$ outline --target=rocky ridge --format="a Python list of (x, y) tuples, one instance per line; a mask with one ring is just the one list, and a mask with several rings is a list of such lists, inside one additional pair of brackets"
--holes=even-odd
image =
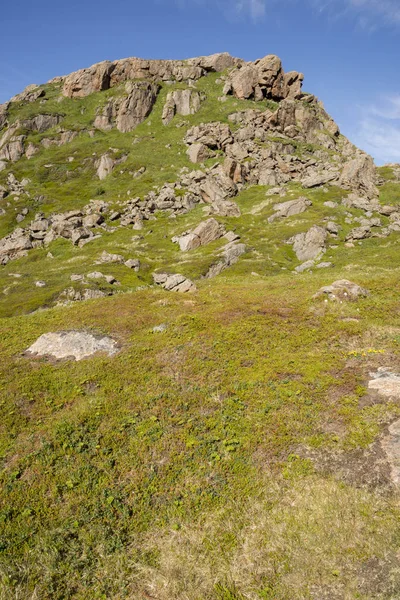
[[(0, 186), (0, 196), (10, 207), (13, 201), (32, 201), (29, 178), (18, 179), (10, 169), (24, 159), (37, 160), (43, 151), (66, 145), (72, 147), (85, 132), (92, 139), (116, 130), (127, 136), (153, 116), (158, 99), (164, 87), (179, 86), (165, 94), (159, 123), (162, 128), (174, 127), (177, 119), (196, 115), (207, 102), (207, 94), (196, 87), (210, 73), (219, 73), (220, 101), (222, 108), (232, 95), (239, 102), (252, 102), (251, 107), (229, 112), (225, 121), (208, 120), (185, 128), (182, 133), (188, 161), (193, 167), (184, 166), (177, 171), (176, 178), (137, 196), (118, 201), (92, 199), (79, 209), (62, 212), (36, 212), (33, 220), (26, 224), (29, 208), (21, 208), (15, 219), (19, 225), (0, 240), (0, 261), (2, 265), (25, 257), (30, 250), (50, 247), (55, 240), (66, 239), (79, 249), (104, 235), (126, 228), (141, 231), (146, 221), (154, 221), (163, 213), (178, 219), (201, 205), (207, 219), (171, 239), (185, 252), (195, 250), (228, 236), (226, 246), (202, 275), (208, 279), (235, 263), (248, 248), (233, 231), (228, 233), (219, 219), (240, 219), (242, 211), (236, 199), (251, 186), (268, 186), (281, 197), (292, 184), (304, 190), (294, 199), (274, 204), (267, 227), (278, 227), (282, 221), (306, 213), (314, 203), (307, 197), (307, 190), (327, 189), (333, 185), (344, 191), (341, 205), (348, 210), (346, 223), (353, 226), (346, 232), (344, 241), (348, 247), (370, 237), (385, 237), (400, 229), (400, 213), (395, 206), (381, 205), (379, 201), (379, 178), (372, 158), (348, 142), (316, 96), (302, 92), (303, 74), (296, 72), (285, 73), (278, 57), (270, 55), (253, 62), (246, 62), (224, 53), (183, 61), (163, 61), (132, 58), (112, 62), (106, 61), (49, 82), (62, 94), (56, 97), (61, 109), (57, 112), (46, 112), (47, 88), (32, 85), (0, 108), (0, 169), (7, 175)], [(321, 263), (331, 238), (339, 240), (341, 230), (333, 213), (331, 218), (285, 239), (301, 264), (293, 269), (298, 273), (312, 268), (330, 266), (330, 262)], [(115, 94), (100, 101), (89, 129), (80, 132), (66, 128), (63, 98), (78, 102), (93, 94), (116, 89)], [(84, 163), (102, 183), (122, 172), (130, 159), (130, 151), (122, 153), (110, 147), (106, 153), (84, 157)], [(39, 112), (32, 117), (9, 120), (15, 106), (39, 106)], [(68, 287), (64, 296), (84, 300), (87, 290), (75, 292)], [(132, 176), (139, 179), (147, 177), (147, 167), (142, 165)], [(355, 216), (353, 210), (363, 211), (364, 216)], [(72, 154), (67, 162), (76, 160)]]

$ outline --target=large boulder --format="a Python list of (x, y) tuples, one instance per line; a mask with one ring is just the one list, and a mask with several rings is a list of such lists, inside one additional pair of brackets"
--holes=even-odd
[(196, 286), (191, 280), (180, 274), (176, 274), (170, 275), (166, 273), (154, 273), (153, 276), (154, 282), (164, 288), (165, 290), (170, 291), (183, 293), (196, 291)]
[(348, 189), (364, 196), (371, 200), (375, 199), (380, 195), (376, 186), (377, 178), (376, 168), (372, 159), (369, 155), (361, 154), (358, 157), (346, 163), (341, 174), (339, 181), (339, 185), (345, 189)]
[(306, 198), (300, 197), (295, 200), (288, 201), (286, 202), (277, 204), (273, 207), (275, 212), (268, 220), (269, 224), (273, 222), (279, 218), (283, 218), (300, 214), (304, 212), (308, 207), (312, 205), (312, 202)]
[(114, 167), (115, 163), (115, 162), (111, 157), (110, 155), (106, 154), (105, 154), (101, 156), (98, 166), (97, 171), (97, 175), (101, 181), (102, 180), (105, 179), (112, 171)]
[(46, 333), (39, 337), (37, 341), (28, 348), (25, 354), (41, 357), (51, 357), (58, 360), (72, 358), (78, 361), (91, 356), (99, 352), (105, 353), (109, 356), (115, 355), (119, 349), (117, 342), (108, 336), (97, 336), (86, 332), (78, 331), (70, 331), (66, 332)]
[(327, 238), (327, 234), (326, 230), (318, 226), (313, 226), (305, 233), (301, 233), (294, 236), (287, 242), (293, 245), (293, 249), (298, 259), (303, 262), (316, 259), (325, 251), (325, 243)]
[(271, 98), (275, 100), (292, 99), (299, 99), (302, 95), (301, 89), (304, 76), (300, 73), (293, 71), (285, 74), (282, 68), (281, 60), (276, 55), (269, 55), (252, 63), (243, 63), (241, 67), (232, 72), (224, 88), (224, 93), (232, 93), (237, 97), (241, 99), (247, 99), (262, 100), (265, 98)]
[(254, 96), (256, 86), (258, 85), (259, 75), (257, 69), (249, 65), (245, 65), (233, 73), (231, 77), (231, 83), (232, 89), (236, 97), (240, 99), (248, 99)]
[(201, 103), (201, 97), (198, 91), (190, 89), (184, 90), (177, 90), (169, 93), (167, 96), (162, 115), (162, 121), (164, 125), (168, 125), (176, 114), (187, 116), (195, 113), (200, 109)]
[(222, 237), (225, 232), (224, 228), (220, 225), (216, 219), (211, 218), (201, 223), (193, 230), (179, 237), (172, 239), (179, 244), (181, 251), (189, 251), (205, 245)]
[(325, 297), (330, 300), (341, 301), (355, 301), (362, 297), (366, 297), (370, 293), (366, 289), (361, 287), (357, 284), (348, 280), (337, 280), (330, 285), (322, 287), (314, 296), (314, 298)]
[(243, 63), (242, 59), (233, 58), (230, 54), (225, 52), (226, 53), (219, 53), (208, 56), (203, 56), (190, 59), (187, 62), (188, 64), (200, 67), (206, 71), (221, 72), (227, 69)]
[(190, 145), (187, 151), (187, 155), (190, 161), (194, 163), (202, 162), (211, 156), (210, 151), (208, 147), (201, 143), (197, 143)]

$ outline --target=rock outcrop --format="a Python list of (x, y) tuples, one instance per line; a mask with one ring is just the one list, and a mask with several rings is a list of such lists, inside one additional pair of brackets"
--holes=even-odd
[(106, 104), (96, 117), (94, 123), (94, 127), (107, 131), (111, 129), (115, 126), (120, 131), (124, 133), (132, 131), (138, 125), (143, 122), (150, 113), (156, 100), (160, 88), (158, 84), (146, 82), (135, 82), (126, 84), (127, 96), (118, 98), (112, 99)]
[(201, 103), (201, 96), (198, 91), (191, 89), (187, 89), (185, 90), (177, 90), (168, 94), (162, 115), (162, 121), (164, 125), (168, 125), (176, 114), (184, 116), (195, 114), (200, 109)]
[(149, 60), (137, 58), (130, 58), (119, 60), (113, 62), (105, 61), (75, 72), (64, 78), (63, 94), (69, 98), (84, 97), (93, 93), (109, 89), (127, 81), (142, 79), (153, 81), (196, 81), (209, 71), (220, 71), (240, 63), (240, 61), (225, 53), (205, 57), (201, 57), (185, 61), (169, 60)]
[(233, 93), (238, 99), (247, 99), (262, 100), (265, 98), (270, 98), (276, 100), (280, 100), (288, 98), (295, 99), (301, 98), (302, 94), (301, 90), (302, 84), (304, 78), (303, 74), (294, 71), (285, 74), (283, 70), (281, 61), (276, 55), (269, 55), (253, 62), (243, 64), (229, 76), (224, 89), (225, 94)]

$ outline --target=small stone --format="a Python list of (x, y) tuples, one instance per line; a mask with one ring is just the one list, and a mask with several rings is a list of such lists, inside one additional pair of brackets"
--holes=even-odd
[(37, 287), (41, 288), (46, 287), (46, 283), (43, 281), (40, 280), (35, 282), (36, 287)]
[(140, 269), (140, 261), (137, 259), (129, 259), (123, 264), (127, 267), (131, 269), (134, 269), (137, 273)]

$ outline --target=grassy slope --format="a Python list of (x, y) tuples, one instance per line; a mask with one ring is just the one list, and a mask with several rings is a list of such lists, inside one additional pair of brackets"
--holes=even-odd
[[(398, 299), (398, 234), (383, 240), (367, 240), (353, 248), (329, 248), (325, 256), (335, 267), (298, 276), (290, 272), (298, 263), (284, 239), (333, 214), (322, 202), (342, 198), (341, 190), (307, 192), (314, 205), (304, 214), (269, 226), (270, 205), (254, 216), (250, 211), (265, 199), (265, 188), (252, 188), (239, 195), (242, 219), (220, 219), (238, 232), (251, 250), (237, 265), (213, 281), (200, 280), (198, 293), (182, 297), (153, 288), (68, 307), (17, 315), (47, 303), (55, 293), (68, 286), (70, 273), (93, 271), (93, 262), (103, 249), (142, 258), (143, 270), (137, 275), (120, 266), (101, 266), (102, 272), (115, 274), (127, 290), (149, 284), (152, 270), (172, 264), (186, 274), (197, 277), (206, 271), (222, 242), (183, 256), (169, 239), (200, 221), (202, 207), (174, 221), (165, 216), (147, 224), (140, 240), (132, 241), (133, 230), (122, 229), (78, 250), (61, 240), (50, 247), (53, 260), (38, 250), (0, 270), (0, 286), (11, 287), (1, 304), (0, 424), (0, 598), (81, 599), (233, 600), (254, 599), (396, 599), (400, 594), (397, 560), (400, 539), (398, 495), (357, 477), (355, 455), (371, 470), (376, 466), (368, 453), (389, 420), (400, 414), (400, 408), (392, 402), (366, 403), (368, 372), (383, 364), (400, 369), (400, 315)], [(131, 135), (144, 138), (138, 147), (117, 132), (86, 139), (84, 134), (70, 145), (15, 165), (15, 174), (32, 176), (32, 195), (46, 188), (44, 211), (63, 210), (86, 204), (98, 186), (91, 166), (84, 179), (59, 185), (36, 179), (43, 165), (73, 155), (86, 157), (90, 143), (99, 156), (110, 146), (131, 152), (126, 170), (149, 164), (145, 180), (111, 176), (104, 184), (104, 199), (117, 199), (119, 194), (141, 195), (187, 164), (182, 141), (184, 128), (158, 126), (162, 97), (150, 119)], [(24, 358), (21, 353), (43, 332), (79, 328), (111, 334), (123, 345), (119, 356), (53, 364)], [(372, 290), (370, 297), (355, 304), (334, 305), (310, 299), (318, 287), (345, 276)], [(192, 123), (223, 118), (238, 107), (230, 98), (229, 105), (215, 102), (215, 112), (187, 118)], [(77, 121), (84, 106), (88, 125), (93, 117), (95, 101), (69, 101)], [(177, 143), (170, 166), (160, 173), (166, 154), (154, 152), (164, 143)], [(382, 189), (382, 203), (398, 201), (398, 185), (390, 180)], [(343, 468), (323, 467), (318, 457), (330, 454), (340, 457)], [(344, 208), (334, 210), (345, 238)], [(32, 291), (35, 279), (47, 279), (49, 287)], [(164, 334), (154, 334), (151, 329), (163, 322), (169, 326)], [(24, 275), (20, 280), (9, 277), (15, 271)], [(293, 185), (288, 199), (301, 191)], [(64, 107), (55, 102), (45, 109)], [(209, 94), (220, 92), (210, 84)], [(344, 477), (346, 469), (355, 476)]]

